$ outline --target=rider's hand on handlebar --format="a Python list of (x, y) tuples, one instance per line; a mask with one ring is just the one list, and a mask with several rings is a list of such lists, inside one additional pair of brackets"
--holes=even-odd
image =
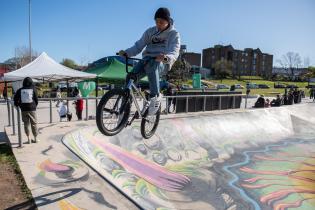
[(128, 57), (127, 53), (123, 50), (120, 50), (118, 53), (119, 55), (124, 57)]
[(167, 57), (163, 54), (161, 54), (155, 57), (157, 58), (155, 60), (159, 62), (167, 62)]

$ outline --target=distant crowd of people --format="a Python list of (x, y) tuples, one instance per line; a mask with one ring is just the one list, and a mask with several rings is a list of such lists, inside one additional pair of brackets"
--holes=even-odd
[[(305, 98), (305, 92), (296, 88), (294, 89), (290, 89), (288, 92), (286, 88), (285, 91), (285, 93), (281, 96), (279, 93), (276, 97), (276, 98), (270, 101), (270, 99), (265, 99), (264, 95), (260, 95), (260, 96), (255, 103), (254, 108), (276, 107), (278, 107), (282, 105), (289, 105), (296, 104), (301, 102), (302, 98)], [(313, 96), (311, 97), (314, 97), (315, 90), (314, 92), (313, 90)]]
[[(56, 107), (58, 107), (58, 111), (60, 118), (60, 120), (64, 118), (68, 120), (69, 121), (71, 121), (72, 117), (72, 114), (68, 109), (66, 101), (63, 101), (61, 96), (61, 92), (60, 88), (57, 89), (56, 98), (57, 100)], [(75, 87), (71, 93), (70, 92), (71, 97), (75, 97), (78, 99), (72, 103), (76, 106), (75, 107), (76, 113), (78, 120), (82, 120), (83, 104), (84, 104), (80, 90), (76, 87)]]

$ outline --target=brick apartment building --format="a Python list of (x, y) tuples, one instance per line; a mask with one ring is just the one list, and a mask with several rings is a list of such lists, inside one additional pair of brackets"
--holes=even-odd
[[(0, 79), (4, 74), (5, 73), (6, 73), (10, 71), (10, 66), (2, 63), (0, 63)], [(4, 87), (4, 83), (0, 83), (0, 95), (2, 94)]]
[(183, 58), (191, 65), (197, 66), (201, 66), (201, 54), (199, 53), (190, 52), (186, 52), (182, 54), (182, 58)]
[(243, 50), (238, 50), (233, 48), (232, 45), (222, 46), (224, 45), (216, 45), (211, 48), (203, 49), (202, 58), (202, 67), (214, 70), (213, 69), (213, 65), (218, 61), (222, 59), (228, 60), (233, 62), (233, 69), (232, 74), (235, 76), (247, 75), (248, 76), (261, 76), (268, 77), (272, 76), (273, 60), (273, 55), (268, 54), (261, 52), (260, 48), (254, 49), (250, 48), (246, 48)]
[(3, 63), (0, 63), (0, 77), (2, 77), (4, 73), (5, 73), (9, 72), (11, 68), (9, 67), (11, 66)]

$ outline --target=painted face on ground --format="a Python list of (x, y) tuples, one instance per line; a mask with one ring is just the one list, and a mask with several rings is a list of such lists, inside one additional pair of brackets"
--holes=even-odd
[(169, 22), (168, 24), (168, 21), (165, 20), (160, 18), (157, 18), (155, 19), (156, 25), (159, 31), (161, 31), (165, 30), (168, 26)]

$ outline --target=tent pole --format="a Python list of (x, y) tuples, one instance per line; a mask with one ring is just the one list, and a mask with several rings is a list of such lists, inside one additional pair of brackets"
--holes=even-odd
[(68, 79), (66, 80), (67, 84), (67, 112), (69, 112), (69, 98), (68, 100), (69, 96), (69, 80)]
[(97, 76), (95, 80), (96, 84), (96, 90), (95, 88), (96, 93), (96, 97), (98, 97), (98, 81), (99, 83), (98, 78)]
[(98, 94), (98, 81), (99, 83), (98, 78), (97, 76), (95, 80), (96, 80), (96, 98), (95, 102), (96, 106), (96, 110), (97, 110), (98, 102), (98, 98), (97, 100)]

